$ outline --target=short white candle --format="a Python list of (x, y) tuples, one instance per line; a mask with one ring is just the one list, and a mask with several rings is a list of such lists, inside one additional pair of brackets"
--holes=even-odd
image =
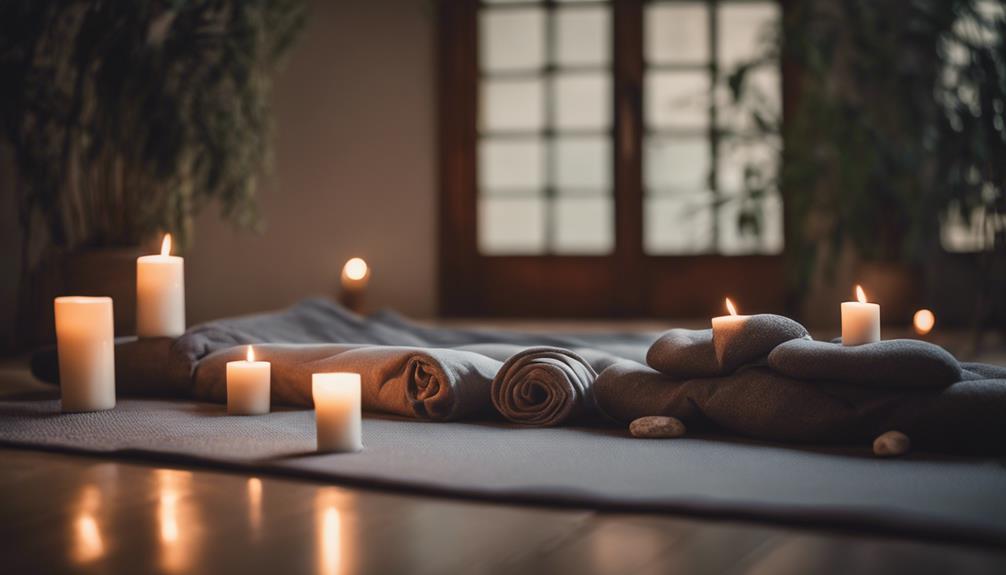
[(314, 373), (312, 377), (312, 391), (316, 414), (317, 446), (318, 451), (353, 452), (362, 450), (361, 378), (359, 373)]
[(714, 317), (712, 321), (713, 336), (715, 340), (716, 332), (729, 333), (738, 330), (747, 320), (751, 316), (743, 315), (738, 315), (735, 307), (729, 298), (725, 298), (725, 305), (729, 315)]
[(255, 361), (254, 352), (251, 346), (248, 346), (246, 360), (234, 361), (226, 363), (227, 405), (228, 413), (232, 415), (257, 415), (270, 413), (270, 391), (271, 363), (263, 361)]
[(857, 301), (841, 302), (842, 342), (844, 346), (851, 346), (879, 342), (881, 338), (880, 309), (879, 304), (867, 302), (866, 296), (861, 286), (857, 285), (856, 289)]
[(171, 245), (171, 235), (166, 234), (162, 243), (161, 255), (140, 256), (137, 261), (137, 336), (142, 337), (172, 337), (181, 335), (185, 329), (184, 258), (170, 255)]
[(62, 411), (67, 412), (94, 411), (112, 409), (115, 405), (114, 341), (113, 303), (110, 297), (57, 297), (54, 304)]

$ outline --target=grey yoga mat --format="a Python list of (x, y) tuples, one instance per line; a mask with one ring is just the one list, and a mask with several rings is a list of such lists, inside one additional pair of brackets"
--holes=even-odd
[(171, 400), (121, 399), (113, 411), (61, 415), (58, 400), (0, 401), (0, 444), (95, 453), (117, 457), (191, 463), (436, 494), (512, 502), (541, 503), (640, 511), (671, 511), (906, 534), (1006, 545), (1006, 471), (1002, 460), (915, 456), (897, 460), (876, 460), (865, 450), (813, 450), (748, 442), (692, 437), (665, 441), (632, 439), (621, 428), (533, 428), (501, 423), (431, 423), (371, 416), (364, 419), (364, 452), (357, 454), (314, 454), (314, 412), (307, 410), (283, 410), (256, 417), (228, 417), (223, 405)]

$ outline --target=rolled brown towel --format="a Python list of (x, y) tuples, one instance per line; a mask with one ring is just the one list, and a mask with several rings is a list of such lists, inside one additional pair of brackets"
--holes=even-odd
[(596, 412), (592, 389), (597, 373), (587, 360), (570, 350), (551, 347), (532, 347), (524, 350), (509, 358), (503, 365), (492, 382), (491, 397), (493, 405), (499, 413), (512, 422), (535, 426), (555, 426), (573, 418), (580, 418)]
[[(255, 352), (258, 359), (272, 363), (271, 397), (274, 403), (299, 406), (311, 406), (311, 374), (319, 372), (355, 372), (361, 375), (362, 409), (433, 421), (442, 421), (476, 417), (491, 413), (489, 394), (491, 380), (501, 365), (499, 361), (473, 352), (447, 349), (349, 344), (317, 344), (311, 345), (255, 344)], [(226, 402), (226, 362), (244, 358), (246, 345), (215, 352), (199, 362), (195, 372), (194, 397), (210, 401)]]

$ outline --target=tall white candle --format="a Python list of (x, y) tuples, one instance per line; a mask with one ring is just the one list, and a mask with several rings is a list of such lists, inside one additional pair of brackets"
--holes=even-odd
[(866, 296), (861, 286), (857, 285), (856, 289), (857, 301), (842, 302), (841, 307), (842, 335), (842, 343), (846, 346), (851, 346), (877, 342), (881, 340), (880, 309), (879, 304), (867, 302)]
[(171, 245), (171, 235), (166, 234), (162, 243), (161, 255), (140, 256), (137, 261), (137, 335), (141, 337), (180, 336), (185, 330), (184, 258), (170, 255)]
[(62, 405), (63, 412), (97, 411), (115, 407), (114, 343), (113, 303), (110, 297), (57, 297), (54, 302), (55, 322)]
[(263, 361), (255, 361), (254, 353), (252, 347), (248, 345), (246, 360), (227, 362), (226, 367), (227, 401), (228, 413), (232, 415), (257, 415), (269, 413), (270, 409), (270, 393), (271, 363)]
[(312, 391), (316, 415), (317, 447), (318, 451), (353, 452), (362, 450), (361, 378), (358, 373), (314, 373), (312, 377)]

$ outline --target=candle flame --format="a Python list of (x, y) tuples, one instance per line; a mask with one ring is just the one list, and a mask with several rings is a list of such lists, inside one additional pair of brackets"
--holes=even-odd
[(868, 301), (864, 291), (860, 285), (856, 285), (856, 288), (855, 288), (857, 300), (861, 303), (867, 303)]
[(252, 346), (250, 344), (247, 348), (246, 356), (246, 360), (249, 362), (253, 362), (255, 361), (255, 357)]
[(738, 315), (735, 307), (733, 303), (729, 298), (725, 298), (725, 304), (728, 311), (731, 316), (735, 316)]
[(368, 264), (361, 258), (355, 257), (348, 260), (345, 264), (343, 270), (346, 277), (352, 280), (361, 280), (368, 274)]
[(918, 335), (925, 335), (932, 331), (935, 324), (935, 316), (933, 312), (927, 309), (920, 309), (914, 314), (913, 321), (914, 329)]
[(164, 235), (162, 242), (161, 251), (161, 255), (164, 256), (170, 255), (171, 248), (172, 244), (172, 239), (170, 233)]

